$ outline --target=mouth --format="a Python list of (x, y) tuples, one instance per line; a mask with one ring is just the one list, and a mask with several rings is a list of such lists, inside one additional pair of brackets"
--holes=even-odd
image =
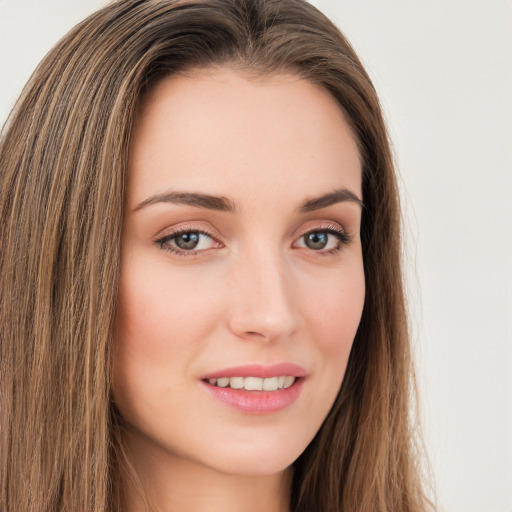
[(242, 412), (253, 414), (264, 414), (277, 412), (292, 405), (299, 398), (306, 376), (306, 371), (297, 365), (287, 364), (281, 364), (270, 366), (252, 365), (228, 369), (202, 377), (201, 381), (212, 397), (225, 404)]
[(286, 389), (293, 385), (297, 378), (294, 376), (284, 376), (264, 378), (250, 376), (246, 377), (239, 376), (235, 377), (231, 377), (211, 378), (206, 380), (210, 385), (222, 388), (241, 389), (248, 391), (277, 391), (282, 389)]

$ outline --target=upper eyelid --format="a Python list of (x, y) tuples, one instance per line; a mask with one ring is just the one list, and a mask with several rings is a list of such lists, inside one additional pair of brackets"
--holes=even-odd
[(311, 233), (320, 232), (326, 232), (331, 234), (335, 234), (344, 235), (348, 236), (348, 234), (344, 229), (336, 228), (324, 227), (320, 227), (322, 228), (317, 228), (309, 229), (303, 232), (298, 238), (301, 238)]
[(161, 230), (154, 236), (152, 238), (153, 242), (157, 242), (165, 238), (169, 239), (180, 234), (188, 232), (197, 232), (208, 236), (217, 241), (221, 241), (218, 239), (223, 237), (215, 231), (215, 230), (197, 226), (193, 226), (186, 224), (178, 225), (178, 226)]
[(314, 224), (309, 227), (300, 229), (296, 231), (296, 236), (300, 237), (312, 232), (326, 230), (330, 230), (346, 234), (348, 234), (347, 231), (343, 225), (335, 221), (320, 221)]
[[(195, 232), (200, 233), (211, 238), (217, 242), (223, 244), (221, 240), (224, 237), (215, 230), (208, 229), (201, 226), (194, 226), (187, 224), (183, 224), (175, 227), (162, 230), (152, 238), (154, 243), (163, 243), (163, 241), (171, 240), (174, 237), (187, 232)], [(325, 220), (323, 221), (319, 221), (305, 228), (295, 230), (293, 237), (293, 244), (302, 237), (310, 233), (317, 231), (323, 231), (328, 230), (349, 236), (347, 230), (338, 222), (330, 220)]]

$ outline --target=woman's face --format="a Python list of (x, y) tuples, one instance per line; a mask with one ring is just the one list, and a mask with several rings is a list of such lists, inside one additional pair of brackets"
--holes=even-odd
[(296, 76), (282, 75), (252, 81), (226, 68), (218, 68), (163, 80), (146, 95), (133, 132), (124, 226), (114, 367), (114, 398), (126, 423), (130, 448), (176, 464), (184, 461), (224, 473), (247, 475), (275, 474), (285, 469), (300, 455), (319, 429), (338, 393), (362, 311), (365, 287), (360, 236), (361, 204), (361, 167), (357, 146), (337, 103), (327, 92)]

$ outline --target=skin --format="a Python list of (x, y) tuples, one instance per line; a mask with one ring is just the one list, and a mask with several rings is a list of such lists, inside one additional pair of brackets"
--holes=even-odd
[[(360, 236), (361, 207), (356, 200), (343, 201), (305, 213), (298, 210), (304, 202), (345, 188), (361, 199), (361, 165), (354, 137), (337, 103), (326, 91), (291, 74), (254, 80), (223, 66), (164, 79), (144, 97), (133, 133), (126, 201), (114, 363), (114, 398), (126, 425), (126, 443), (148, 502), (157, 511), (288, 511), (293, 463), (318, 431), (338, 393), (364, 304), (364, 275)], [(254, 414), (235, 410), (206, 393), (201, 376), (225, 368), (255, 363), (266, 365), (284, 362), (297, 363), (307, 371), (300, 397), (290, 406), (272, 414)], [(159, 201), (154, 197), (171, 191), (206, 194), (229, 199), (234, 211), (219, 211), (193, 205)], [(207, 231), (196, 251), (170, 252), (177, 242), (169, 236), (177, 228)], [(143, 499), (130, 483), (127, 489), (128, 512), (144, 510)], [(304, 235), (312, 230), (328, 241), (324, 249), (308, 247)], [(324, 229), (336, 229), (350, 236), (350, 242), (343, 244)], [(167, 236), (166, 244), (156, 242)]]

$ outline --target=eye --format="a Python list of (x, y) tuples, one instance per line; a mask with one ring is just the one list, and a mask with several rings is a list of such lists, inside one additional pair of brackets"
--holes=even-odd
[(308, 249), (318, 252), (331, 253), (339, 251), (342, 247), (350, 242), (350, 236), (343, 231), (338, 229), (328, 228), (330, 229), (318, 229), (310, 231), (301, 236), (294, 245), (296, 247)]
[(179, 230), (169, 234), (155, 241), (156, 244), (160, 245), (161, 249), (182, 255), (196, 254), (197, 252), (207, 250), (221, 245), (209, 234), (199, 230)]

